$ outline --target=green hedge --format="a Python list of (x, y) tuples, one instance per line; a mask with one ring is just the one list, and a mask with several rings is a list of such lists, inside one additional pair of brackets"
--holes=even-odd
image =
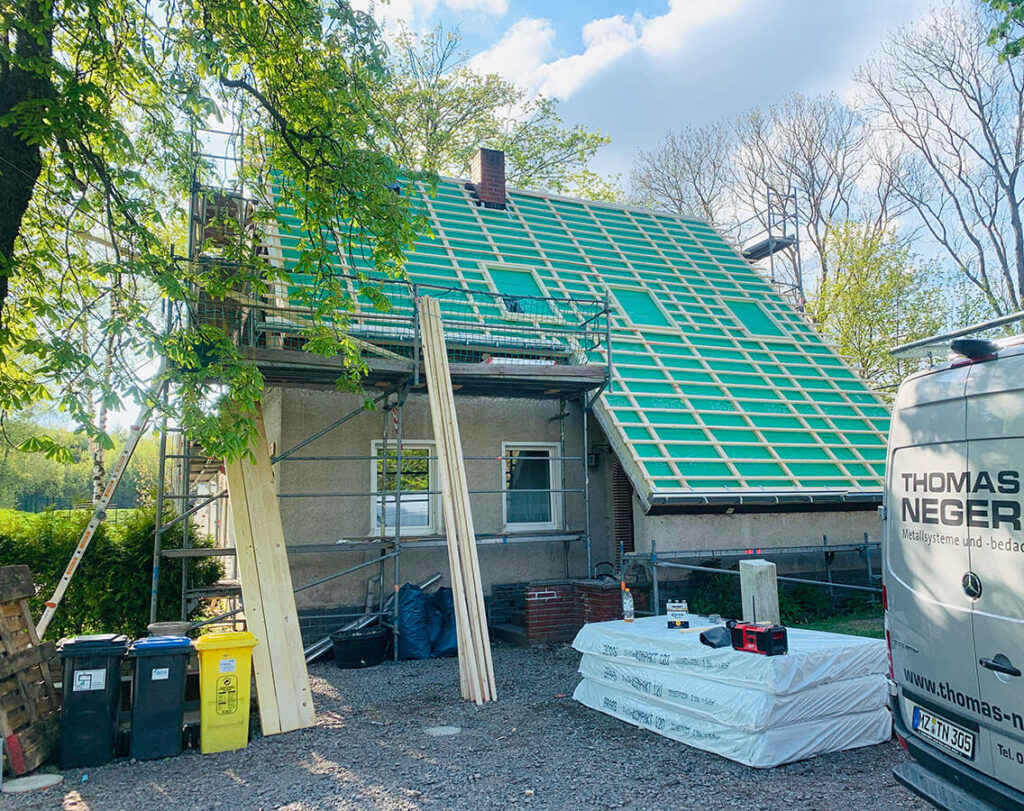
[[(134, 509), (117, 524), (101, 523), (48, 629), (46, 637), (53, 639), (83, 633), (123, 633), (133, 637), (146, 635), (149, 616), (155, 508)], [(26, 564), (31, 572), (38, 591), (30, 603), (33, 618), (38, 619), (65, 569), (91, 515), (89, 511), (53, 511), (35, 514), (0, 509), (0, 562), (4, 565)], [(158, 620), (178, 619), (180, 615), (180, 591), (182, 559), (163, 558), (162, 563), (158, 607)], [(215, 558), (201, 558), (188, 561), (193, 587), (212, 586), (222, 575), (222, 565)], [(181, 523), (163, 535), (163, 548), (181, 548)], [(191, 545), (195, 547), (212, 547), (212, 539), (200, 536), (193, 526), (190, 533)], [(201, 616), (206, 606), (202, 604), (193, 612), (193, 618)]]

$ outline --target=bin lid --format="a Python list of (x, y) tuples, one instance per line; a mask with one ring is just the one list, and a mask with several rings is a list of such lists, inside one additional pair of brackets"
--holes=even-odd
[(121, 634), (94, 634), (65, 638), (59, 641), (58, 648), (62, 656), (85, 656), (110, 654), (123, 655), (128, 645), (128, 637)]
[(386, 635), (387, 629), (383, 627), (373, 627), (369, 628), (348, 630), (340, 630), (330, 634), (330, 639), (334, 642), (342, 642), (372, 639), (382, 637)]
[(139, 656), (173, 654), (189, 654), (192, 649), (192, 641), (186, 636), (152, 636), (136, 640), (128, 650), (128, 656)]
[(211, 633), (200, 637), (193, 643), (198, 651), (242, 647), (252, 647), (258, 644), (256, 637), (248, 631), (229, 631)]

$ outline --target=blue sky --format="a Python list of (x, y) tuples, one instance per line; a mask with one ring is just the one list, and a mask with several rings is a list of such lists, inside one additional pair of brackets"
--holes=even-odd
[(769, 106), (793, 91), (811, 94), (834, 92), (847, 99), (856, 91), (850, 75), (871, 53), (890, 30), (919, 18), (934, 4), (934, 0), (645, 0), (639, 3), (524, 0), (393, 0), (388, 4), (375, 3), (374, 12), (389, 25), (402, 18), (415, 30), (427, 30), (440, 22), (460, 30), (473, 67), (498, 73), (533, 91), (559, 97), (564, 120), (603, 130), (613, 138), (594, 166), (599, 172), (626, 174), (639, 149), (649, 149), (670, 129), (731, 118), (754, 106)]

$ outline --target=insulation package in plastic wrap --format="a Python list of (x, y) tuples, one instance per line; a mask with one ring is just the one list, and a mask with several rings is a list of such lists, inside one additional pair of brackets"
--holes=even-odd
[[(585, 625), (573, 645), (584, 654), (579, 669), (584, 678), (573, 697), (587, 706), (681, 742), (757, 767), (770, 767), (824, 753), (879, 743), (890, 738), (891, 720), (887, 706), (886, 655), (883, 641), (843, 635), (799, 630), (789, 630), (789, 655), (769, 657), (727, 648), (712, 649), (699, 643), (698, 634), (666, 629), (663, 617), (649, 617), (629, 623), (618, 621)], [(689, 616), (692, 627), (707, 623), (705, 617)]]

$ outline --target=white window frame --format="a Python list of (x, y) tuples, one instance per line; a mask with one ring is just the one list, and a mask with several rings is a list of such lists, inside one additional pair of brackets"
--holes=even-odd
[[(377, 479), (378, 459), (384, 445), (383, 439), (371, 441), (370, 492), (374, 494), (370, 498), (370, 519), (371, 535), (379, 535), (382, 531), (377, 519), (378, 484)], [(401, 537), (436, 535), (440, 533), (440, 496), (428, 495), (428, 525), (401, 526)], [(433, 440), (403, 440), (402, 445), (403, 450), (427, 450), (429, 457), (436, 457), (435, 444)], [(436, 458), (431, 458), (428, 463), (428, 490), (432, 492), (439, 491), (440, 487)], [(390, 535), (394, 536), (394, 526), (386, 526), (385, 531)], [(389, 440), (387, 444), (389, 450), (395, 447), (398, 442)], [(396, 513), (400, 506), (400, 501), (396, 505)]]
[[(502, 443), (501, 474), (502, 523), (505, 532), (548, 530), (559, 529), (561, 524), (561, 509), (563, 493), (561, 492), (561, 462), (558, 443), (527, 441), (509, 441)], [(508, 512), (507, 465), (510, 452), (519, 450), (549, 450), (549, 478), (551, 491), (549, 495), (552, 521), (547, 522), (508, 522)]]

